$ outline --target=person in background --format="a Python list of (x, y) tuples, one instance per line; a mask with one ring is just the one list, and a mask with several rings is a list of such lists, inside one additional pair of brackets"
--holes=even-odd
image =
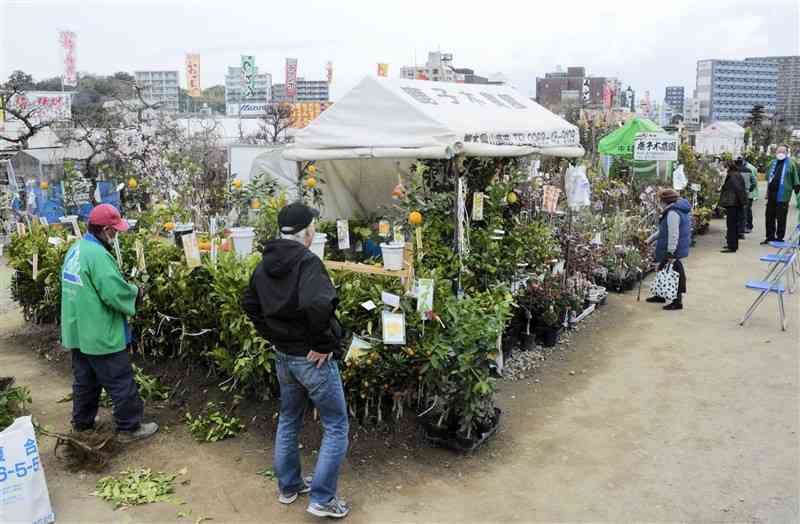
[[(262, 261), (256, 268), (242, 299), (242, 307), (253, 323), (259, 335), (275, 345), (277, 376), (280, 388), (280, 409), (275, 446), (275, 469), (278, 480), (279, 503), (291, 504), (302, 494), (311, 493), (307, 511), (315, 516), (341, 518), (349, 513), (349, 506), (337, 496), (337, 486), (340, 469), (348, 448), (349, 421), (340, 373), (337, 364), (331, 357), (340, 350), (343, 331), (335, 315), (338, 300), (335, 288), (321, 260), (308, 249), (314, 239), (316, 211), (300, 203), (293, 203), (283, 208), (277, 217), (282, 239), (268, 241), (264, 248)], [(298, 439), (309, 398), (319, 411), (324, 433), (314, 476), (302, 478)]]
[(67, 253), (62, 269), (61, 326), (61, 344), (72, 352), (73, 390), (73, 407), (72, 424), (75, 432), (94, 429), (102, 388), (111, 396), (118, 440), (126, 443), (150, 437), (159, 429), (155, 422), (142, 423), (144, 406), (140, 396), (129, 357), (125, 350), (131, 339), (127, 318), (135, 314), (138, 299), (142, 298), (143, 290), (125, 281), (112, 254), (112, 245), (117, 234), (128, 230), (128, 225), (112, 205), (102, 204), (95, 207), (89, 215), (87, 234), (73, 244)]
[(719, 206), (725, 208), (726, 214), (726, 246), (721, 253), (733, 253), (738, 250), (740, 221), (739, 223), (739, 217), (747, 200), (747, 194), (741, 172), (734, 162), (729, 164), (727, 174), (720, 193)]
[(754, 201), (758, 198), (759, 194), (757, 174), (757, 168), (750, 163), (745, 161), (745, 164), (750, 174), (750, 188), (748, 196), (748, 202), (746, 210), (746, 224), (745, 233), (751, 233), (754, 227), (753, 222), (753, 217), (752, 208)]
[[(678, 293), (676, 298), (669, 304), (662, 308), (666, 310), (683, 310), (682, 296), (686, 291), (686, 274), (681, 259), (688, 256), (691, 242), (691, 205), (685, 198), (681, 198), (678, 192), (673, 189), (664, 189), (659, 192), (659, 198), (662, 208), (658, 231), (649, 238), (648, 242), (656, 241), (655, 258), (659, 264), (658, 271), (662, 270), (669, 262), (673, 262), (673, 268), (679, 275)], [(651, 303), (664, 303), (667, 301), (662, 297), (654, 296), (645, 300)]]
[(749, 200), (749, 194), (751, 190), (751, 174), (746, 162), (743, 157), (738, 156), (735, 163), (742, 177), (746, 193), (748, 197), (740, 210), (739, 215), (738, 237), (741, 241), (746, 238), (745, 235), (747, 232), (747, 207)]
[(787, 215), (792, 192), (800, 193), (800, 177), (797, 166), (792, 159), (787, 157), (788, 146), (782, 145), (776, 149), (776, 157), (772, 160), (767, 169), (767, 201), (765, 214), (766, 224), (766, 239), (760, 243), (764, 245), (772, 241), (783, 241), (785, 236)]

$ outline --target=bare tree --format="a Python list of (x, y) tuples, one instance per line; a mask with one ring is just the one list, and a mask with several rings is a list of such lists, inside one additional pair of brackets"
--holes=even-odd
[(9, 142), (16, 145), (18, 149), (26, 149), (30, 139), (43, 129), (49, 126), (50, 122), (38, 118), (37, 113), (39, 109), (37, 106), (25, 107), (18, 106), (18, 97), (25, 97), (25, 90), (20, 84), (13, 82), (9, 82), (2, 91), (0, 89), (0, 106), (5, 114), (16, 118), (23, 126), (17, 134), (13, 135), (7, 132), (0, 134), (0, 142)]
[(292, 105), (288, 103), (274, 103), (267, 105), (266, 114), (259, 120), (260, 131), (257, 135), (259, 139), (269, 143), (279, 143), (285, 141), (285, 131), (292, 125)]

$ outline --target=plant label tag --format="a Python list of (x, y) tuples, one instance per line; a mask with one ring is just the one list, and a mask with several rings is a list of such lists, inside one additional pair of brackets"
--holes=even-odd
[(143, 242), (140, 240), (136, 240), (134, 244), (137, 262), (137, 267), (140, 272), (146, 273), (146, 264), (145, 259)]
[(394, 294), (386, 292), (381, 292), (381, 300), (385, 305), (396, 308), (400, 308), (400, 297)]
[(370, 343), (354, 335), (345, 358), (345, 362), (356, 361), (363, 357), (372, 347)]
[(357, 253), (363, 252), (363, 242), (361, 241), (357, 241), (355, 245), (355, 252), (359, 252)]
[(422, 228), (418, 226), (415, 231), (416, 245), (417, 257), (418, 261), (421, 261), (423, 256), (423, 239)]
[(73, 233), (78, 239), (82, 239), (82, 234), (79, 226), (77, 217), (72, 217), (70, 220), (73, 229)]
[(591, 244), (597, 246), (602, 245), (602, 237), (601, 232), (597, 232), (594, 236), (591, 241)]
[(485, 197), (484, 193), (480, 192), (473, 193), (472, 221), (484, 221), (484, 201)]
[(212, 238), (211, 243), (210, 257), (212, 265), (215, 269), (217, 267), (218, 253), (218, 243), (216, 238)]
[(370, 311), (374, 310), (377, 306), (375, 304), (372, 300), (369, 300), (361, 304), (361, 305), (365, 310)]
[(57, 247), (58, 246), (64, 243), (64, 239), (57, 237), (49, 237), (48, 239), (48, 243)]
[(691, 191), (698, 192), (701, 190), (701, 185), (698, 183), (692, 183), (690, 186)]
[(565, 262), (564, 260), (560, 260), (559, 262), (555, 264), (552, 271), (553, 275), (559, 275), (564, 273), (565, 267)]
[(32, 264), (32, 277), (35, 281), (36, 280), (38, 275), (38, 252), (34, 252), (36, 253), (33, 253)]
[(350, 249), (350, 243), (349, 224), (348, 220), (341, 219), (336, 221), (337, 230), (338, 246), (339, 250), (345, 250)]
[(403, 227), (400, 225), (395, 225), (393, 229), (393, 238), (394, 242), (399, 243), (404, 243), (405, 241), (405, 237), (403, 231)]
[(119, 243), (119, 236), (117, 235), (114, 239), (113, 244), (118, 265), (119, 268), (122, 268), (122, 260), (121, 251)]
[(385, 220), (380, 220), (378, 225), (379, 227), (379, 236), (385, 238), (389, 238), (391, 229), (389, 221)]
[(422, 320), (427, 319), (427, 313), (433, 310), (434, 294), (434, 279), (418, 279), (416, 287), (417, 303), (417, 310), (420, 314)]
[(387, 345), (405, 345), (406, 341), (405, 318), (403, 312), (395, 313), (387, 311), (382, 311), (382, 325), (383, 343)]
[(18, 236), (22, 237), (26, 236), (26, 229), (25, 224), (21, 222), (17, 222), (16, 224), (17, 234)]
[(213, 238), (215, 235), (216, 237), (218, 227), (217, 222), (217, 217), (212, 217), (210, 218), (209, 227), (209, 236)]
[(182, 236), (182, 242), (186, 259), (187, 266), (191, 269), (201, 266), (201, 261), (198, 243), (196, 233), (193, 232)]
[(40, 225), (43, 227), (47, 227), (49, 226), (49, 222), (46, 216), (40, 216), (39, 219)]

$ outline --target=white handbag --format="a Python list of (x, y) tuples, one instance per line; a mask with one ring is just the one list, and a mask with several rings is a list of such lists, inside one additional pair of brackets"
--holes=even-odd
[(650, 286), (650, 295), (662, 297), (668, 301), (674, 300), (677, 296), (680, 276), (678, 272), (673, 269), (673, 262), (668, 262), (663, 269), (659, 271)]

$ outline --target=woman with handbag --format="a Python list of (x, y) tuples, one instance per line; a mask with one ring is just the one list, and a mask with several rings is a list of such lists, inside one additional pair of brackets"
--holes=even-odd
[[(662, 208), (658, 232), (651, 236), (649, 242), (656, 241), (655, 258), (659, 264), (658, 273), (653, 288), (656, 292), (645, 301), (652, 303), (664, 303), (671, 300), (663, 309), (668, 310), (683, 310), (682, 294), (686, 292), (686, 275), (681, 259), (688, 256), (691, 242), (691, 204), (685, 199), (680, 197), (679, 193), (673, 189), (663, 189), (658, 193)], [(674, 282), (670, 277), (672, 272), (678, 273), (677, 289), (675, 289)], [(659, 292), (661, 288), (665, 290)]]

